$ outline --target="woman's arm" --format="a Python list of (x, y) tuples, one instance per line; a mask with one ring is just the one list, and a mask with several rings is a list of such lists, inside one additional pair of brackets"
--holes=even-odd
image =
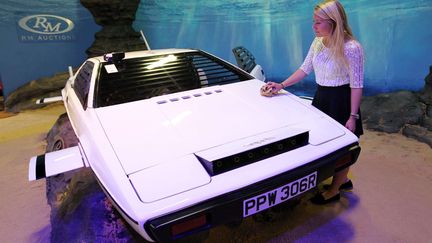
[(350, 116), (347, 121), (345, 127), (350, 130), (350, 131), (355, 132), (356, 124), (356, 119), (358, 119), (358, 114), (362, 96), (362, 88), (351, 88), (351, 112)]
[(363, 85), (364, 71), (364, 56), (363, 49), (360, 44), (356, 41), (352, 41), (345, 50), (347, 59), (349, 63), (350, 71), (350, 77), (351, 97), (350, 112), (351, 114), (346, 123), (346, 127), (353, 132), (355, 132), (356, 117), (357, 119), (362, 96)]
[(284, 88), (292, 85), (300, 81), (308, 75), (302, 70), (301, 69), (297, 69), (294, 73), (281, 83), (268, 82), (267, 84), (275, 91), (273, 92), (277, 92), (280, 90)]

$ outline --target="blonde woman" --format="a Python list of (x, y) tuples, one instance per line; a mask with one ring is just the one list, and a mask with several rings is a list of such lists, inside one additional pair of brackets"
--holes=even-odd
[[(317, 88), (312, 104), (313, 105), (336, 120), (359, 137), (363, 132), (359, 107), (362, 95), (363, 81), (363, 50), (361, 45), (354, 37), (348, 23), (346, 14), (343, 7), (339, 1), (335, 0), (331, 0), (322, 2), (315, 7), (313, 18), (313, 27), (316, 37), (313, 41), (306, 57), (300, 68), (284, 81), (280, 83), (269, 82), (268, 85), (276, 92), (300, 81), (313, 71), (315, 72)], [(316, 204), (323, 204), (340, 200), (340, 190), (352, 189), (352, 182), (347, 177), (349, 167), (333, 175), (332, 184), (324, 187), (325, 191), (316, 195), (310, 200)]]

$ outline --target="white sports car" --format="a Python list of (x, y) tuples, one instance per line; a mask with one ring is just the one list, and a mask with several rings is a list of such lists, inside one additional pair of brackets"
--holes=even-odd
[(353, 164), (357, 159), (360, 149), (356, 136), (303, 99), (284, 91), (270, 98), (260, 95), (260, 89), (264, 84), (265, 77), (259, 65), (248, 65), (247, 72), (238, 67), (201, 50), (181, 49), (166, 49), (123, 53), (115, 53), (88, 59), (67, 82), (62, 92), (62, 98), (69, 118), (79, 142), (77, 146), (34, 157), (30, 160), (29, 179), (33, 180), (88, 166), (93, 170), (101, 187), (128, 223), (148, 241), (168, 242), (222, 224), (240, 220), (298, 196), (315, 187), (322, 181), (332, 176), (334, 172)]

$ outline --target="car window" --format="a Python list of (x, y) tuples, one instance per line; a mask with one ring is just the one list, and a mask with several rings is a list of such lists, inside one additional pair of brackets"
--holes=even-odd
[(213, 56), (200, 51), (188, 52), (127, 59), (113, 63), (102, 63), (100, 69), (95, 96), (96, 100), (95, 107), (101, 107), (139, 100), (146, 99), (157, 96), (214, 85), (219, 85), (248, 80), (252, 79), (253, 77), (231, 65)]
[(83, 66), (78, 73), (75, 79), (73, 88), (84, 109), (86, 109), (88, 96), (90, 85), (92, 73), (93, 71), (94, 64), (95, 63), (87, 61)]

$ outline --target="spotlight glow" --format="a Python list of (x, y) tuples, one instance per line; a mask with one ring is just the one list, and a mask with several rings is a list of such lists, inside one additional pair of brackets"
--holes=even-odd
[(152, 63), (145, 68), (148, 69), (153, 69), (155, 68), (164, 66), (166, 63), (171, 62), (177, 60), (177, 57), (171, 54), (163, 58), (158, 61)]

